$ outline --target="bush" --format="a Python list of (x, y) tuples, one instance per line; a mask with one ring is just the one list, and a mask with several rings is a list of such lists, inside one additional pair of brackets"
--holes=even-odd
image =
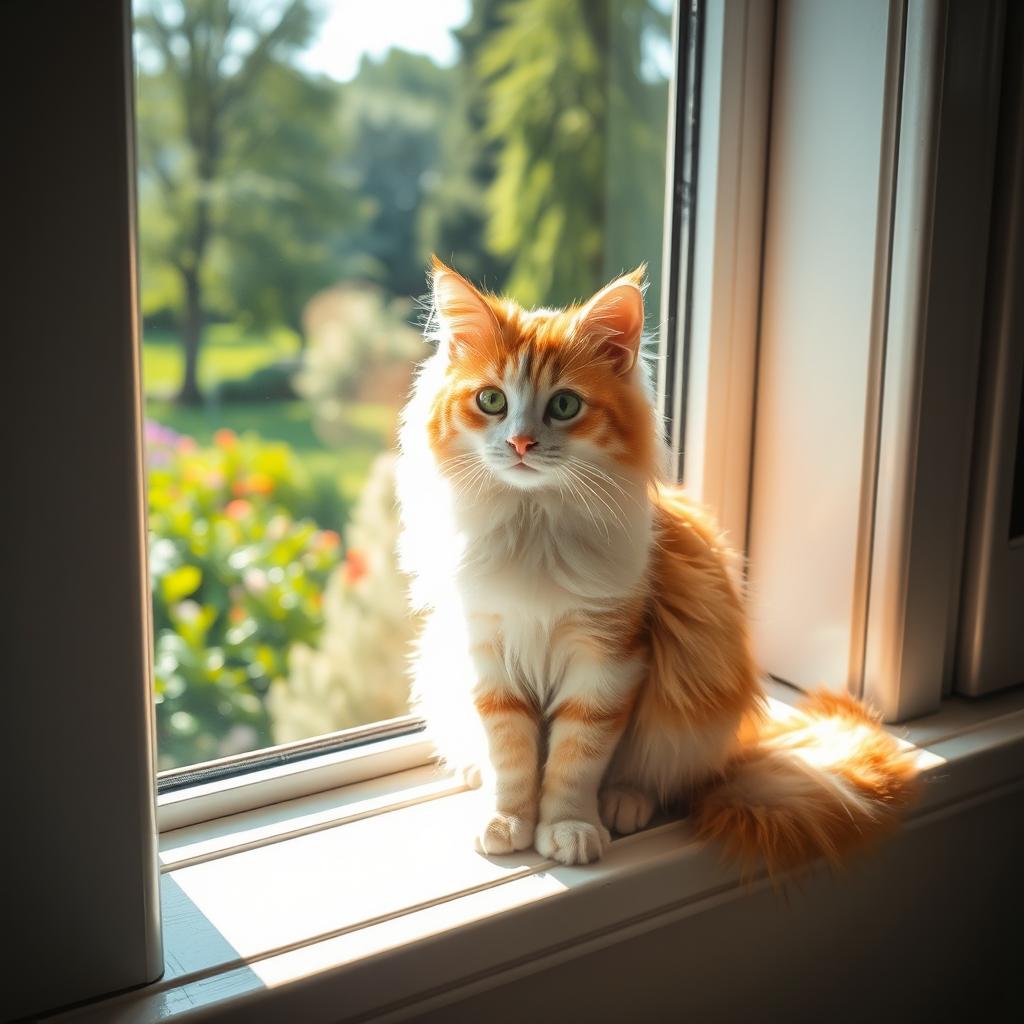
[(346, 284), (319, 293), (307, 305), (303, 319), (308, 340), (299, 372), (294, 376), (294, 387), (312, 409), (316, 433), (328, 444), (336, 445), (344, 442), (347, 429), (345, 405), (360, 398), (395, 404), (396, 409), (404, 401), (411, 382), (414, 363), (424, 357), (429, 351), (419, 331), (409, 324), (412, 306), (396, 300), (389, 301), (374, 287)]
[(310, 516), (322, 499), (288, 446), (220, 431), (209, 449), (154, 423), (148, 426), (150, 546), (150, 575), (153, 594), (155, 691), (160, 767), (176, 767), (275, 742), (265, 700), (273, 680), (286, 677), (289, 651), (296, 642), (316, 647), (322, 626), (323, 590), (332, 571), (342, 558), (339, 534), (321, 528)]
[(293, 400), (298, 396), (292, 382), (302, 363), (297, 360), (280, 360), (255, 370), (245, 377), (221, 381), (217, 387), (217, 397), (224, 402), (285, 401)]
[(333, 571), (324, 596), (324, 624), (319, 644), (295, 643), (290, 650), (288, 678), (275, 679), (268, 700), (278, 743), (407, 714), (409, 701), (408, 663), (417, 623), (409, 611), (406, 591), (408, 582), (398, 568), (396, 551), (400, 526), (394, 484), (395, 455), (386, 452), (376, 459), (346, 530), (346, 559)]

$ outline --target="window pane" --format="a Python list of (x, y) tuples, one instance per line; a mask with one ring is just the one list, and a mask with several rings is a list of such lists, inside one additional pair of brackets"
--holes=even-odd
[(407, 712), (406, 653), (415, 631), (393, 555), (397, 531), (392, 482), (394, 431), (415, 363), (426, 351), (418, 326), (427, 260), (432, 251), (492, 291), (507, 291), (526, 304), (562, 304), (583, 297), (624, 268), (649, 263), (651, 328), (659, 307), (667, 103), (671, 62), (671, 0), (461, 0), (318, 4), (277, 0), (136, 0), (141, 275), (159, 767), (172, 768), (393, 717)]

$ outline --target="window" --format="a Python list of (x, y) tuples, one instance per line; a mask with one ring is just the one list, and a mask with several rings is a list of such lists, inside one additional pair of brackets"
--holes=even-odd
[[(157, 743), (162, 770), (223, 758), (229, 769), (260, 762), (240, 755), (407, 714), (407, 650), (415, 631), (393, 555), (398, 524), (391, 479), (396, 425), (416, 361), (427, 352), (419, 324), (428, 256), (435, 251), (469, 276), (528, 304), (556, 305), (584, 297), (622, 270), (648, 262), (650, 328), (658, 329), (672, 17), (670, 0), (614, 0), (608, 3), (377, 3), (354, 10), (348, 3), (136, 1), (135, 16), (141, 288)], [(170, 772), (161, 777), (163, 789), (197, 778)]]

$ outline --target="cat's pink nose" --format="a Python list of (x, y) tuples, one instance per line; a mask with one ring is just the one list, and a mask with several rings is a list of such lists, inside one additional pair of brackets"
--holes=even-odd
[(534, 439), (526, 435), (516, 435), (508, 438), (507, 443), (511, 447), (517, 452), (520, 457), (523, 457), (530, 448), (534, 447), (537, 443)]

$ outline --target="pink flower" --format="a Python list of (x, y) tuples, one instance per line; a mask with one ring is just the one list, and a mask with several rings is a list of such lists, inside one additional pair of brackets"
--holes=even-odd
[(224, 513), (227, 518), (237, 521), (239, 521), (250, 516), (252, 509), (251, 503), (246, 500), (240, 498), (231, 501), (225, 506)]

